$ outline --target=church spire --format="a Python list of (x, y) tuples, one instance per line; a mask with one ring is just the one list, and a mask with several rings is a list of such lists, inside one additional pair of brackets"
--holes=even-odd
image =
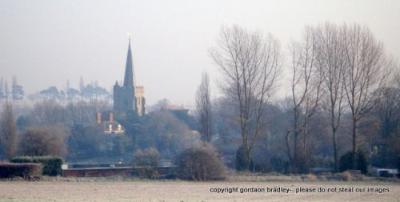
[(128, 87), (134, 87), (133, 67), (132, 57), (131, 48), (131, 38), (129, 37), (128, 51), (127, 55), (125, 71), (124, 81), (123, 86)]

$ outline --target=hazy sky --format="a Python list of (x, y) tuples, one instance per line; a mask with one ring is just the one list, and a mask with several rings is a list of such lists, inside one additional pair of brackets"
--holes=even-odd
[(134, 68), (137, 84), (144, 85), (146, 98), (150, 105), (160, 99), (166, 98), (177, 104), (191, 105), (203, 71), (208, 71), (213, 82), (218, 79), (218, 72), (208, 53), (209, 48), (215, 45), (221, 25), (229, 25), (236, 24), (249, 29), (272, 33), (276, 37), (281, 40), (282, 48), (286, 48), (289, 41), (300, 37), (305, 25), (314, 25), (327, 21), (339, 23), (354, 22), (367, 25), (379, 40), (383, 41), (388, 52), (400, 59), (400, 0), (286, 0), (266, 1), (244, 0), (240, 1), (228, 0), (200, 0), (196, 1), (182, 0), (157, 1), (153, 0), (132, 1), (68, 0), (24, 0), (0, 0), (0, 76), (11, 80), (11, 76), (15, 75), (28, 93), (36, 92), (51, 85), (64, 89), (68, 78), (72, 87), (77, 87), (81, 76), (88, 82), (97, 80), (100, 84), (110, 90), (115, 81), (123, 79), (124, 68), (128, 43), (127, 32), (133, 33), (132, 43)]

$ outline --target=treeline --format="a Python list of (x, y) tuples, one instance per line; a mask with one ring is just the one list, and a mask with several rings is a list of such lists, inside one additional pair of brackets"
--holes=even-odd
[(0, 117), (1, 123), (0, 141), (1, 145), (1, 155), (5, 160), (17, 155), (40, 156), (51, 155), (64, 157), (69, 163), (111, 163), (120, 162), (130, 164), (133, 159), (135, 151), (152, 147), (157, 149), (163, 159), (173, 159), (182, 151), (199, 142), (200, 136), (194, 129), (197, 121), (185, 111), (160, 109), (149, 113), (142, 117), (138, 117), (134, 112), (130, 112), (125, 116), (116, 116), (117, 121), (125, 127), (125, 135), (110, 135), (104, 133), (104, 124), (96, 124), (96, 111), (111, 111), (111, 106), (106, 102), (81, 102), (62, 105), (54, 101), (49, 100), (37, 103), (31, 108), (17, 109), (19, 116), (15, 117), (11, 103), (5, 103)]
[[(4, 103), (3, 110), (0, 117), (0, 139), (2, 155), (4, 159), (9, 159), (16, 155), (39, 156), (52, 155), (65, 157), (70, 154), (70, 145), (68, 144), (74, 127), (78, 125), (92, 125), (96, 122), (92, 115), (96, 112), (97, 107), (107, 107), (107, 105), (100, 103), (88, 103), (84, 102), (69, 104), (65, 106), (61, 105), (54, 101), (44, 101), (35, 104), (33, 107), (27, 107), (17, 108), (15, 113), (12, 106), (9, 102)], [(15, 114), (19, 114), (16, 118)]]
[[(231, 157), (230, 163), (239, 170), (254, 170), (302, 173), (307, 172), (313, 167), (332, 168), (332, 171), (364, 168), (367, 160), (374, 166), (383, 167), (398, 167), (400, 163), (399, 148), (400, 133), (399, 128), (400, 79), (398, 66), (385, 51), (382, 43), (376, 39), (367, 27), (356, 24), (338, 24), (326, 23), (319, 25), (306, 27), (300, 40), (292, 42), (288, 49), (282, 50), (279, 41), (270, 34), (266, 35), (258, 32), (252, 32), (237, 26), (223, 27), (216, 46), (211, 49), (210, 54), (220, 71), (219, 84), (224, 96), (217, 98), (217, 102), (213, 106), (207, 102), (210, 92), (203, 86), (208, 86), (208, 78), (204, 76), (197, 95), (197, 107), (201, 128), (209, 128), (208, 123), (214, 122), (216, 130), (214, 134), (216, 143), (223, 155)], [(277, 92), (287, 95), (285, 99), (278, 101), (272, 96)], [(209, 130), (201, 130), (205, 139), (209, 139)], [(279, 80), (288, 85), (287, 90), (278, 85)], [(212, 107), (215, 115), (205, 113)]]

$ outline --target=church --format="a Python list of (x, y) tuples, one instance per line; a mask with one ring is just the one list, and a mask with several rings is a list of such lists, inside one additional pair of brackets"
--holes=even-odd
[(125, 73), (123, 83), (120, 85), (117, 80), (113, 88), (113, 108), (114, 112), (119, 113), (126, 113), (130, 111), (136, 112), (138, 116), (143, 116), (145, 112), (145, 108), (144, 87), (142, 86), (136, 86), (135, 81), (133, 67), (132, 53), (130, 39), (129, 40), (128, 49), (125, 68)]
[(145, 107), (144, 86), (136, 86), (134, 75), (133, 63), (131, 45), (131, 40), (129, 39), (127, 56), (126, 60), (125, 69), (124, 79), (122, 85), (120, 85), (117, 80), (113, 88), (113, 111), (106, 112), (100, 113), (99, 111), (96, 115), (96, 123), (102, 127), (105, 134), (117, 135), (121, 135), (125, 133), (124, 127), (120, 124), (114, 119), (114, 115), (120, 115), (125, 116), (129, 112), (135, 113), (139, 116), (143, 116), (145, 113)]

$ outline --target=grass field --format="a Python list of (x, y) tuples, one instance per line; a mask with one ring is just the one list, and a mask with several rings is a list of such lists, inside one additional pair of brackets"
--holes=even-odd
[[(238, 202), (251, 201), (269, 201), (273, 202), (288, 201), (335, 201), (344, 202), (348, 201), (371, 202), (383, 201), (396, 202), (400, 202), (400, 183), (378, 182), (377, 181), (371, 182), (242, 182), (238, 181), (206, 182), (166, 181), (142, 181), (138, 180), (126, 181), (122, 180), (82, 181), (66, 181), (59, 180), (55, 181), (40, 181), (36, 182), (18, 181), (0, 181), (0, 202), (5, 201), (32, 202), (30, 201), (60, 201), (64, 202), (81, 201), (111, 201), (120, 202), (124, 201), (153, 202), (170, 202), (174, 201), (179, 202), (234, 201)], [(284, 191), (290, 190), (289, 193), (275, 192), (267, 192), (273, 189)], [(325, 192), (318, 192), (320, 187), (324, 188)], [(220, 191), (224, 190), (224, 194), (209, 191)], [(300, 189), (304, 192), (296, 193), (296, 189)], [(241, 191), (249, 191), (246, 193), (241, 193)]]

